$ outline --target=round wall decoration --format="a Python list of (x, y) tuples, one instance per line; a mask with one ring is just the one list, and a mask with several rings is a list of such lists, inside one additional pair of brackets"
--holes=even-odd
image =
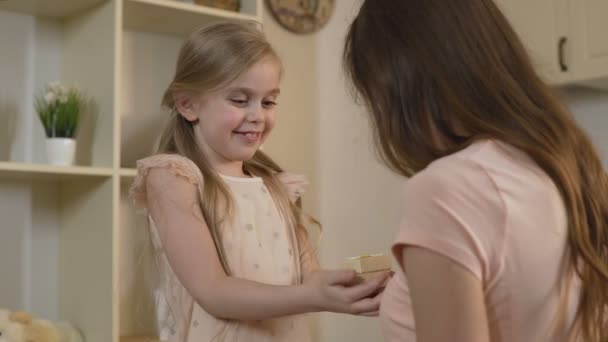
[(271, 12), (280, 25), (292, 32), (299, 34), (307, 34), (316, 32), (326, 24), (333, 13), (335, 4), (335, 0), (267, 0), (267, 4)]

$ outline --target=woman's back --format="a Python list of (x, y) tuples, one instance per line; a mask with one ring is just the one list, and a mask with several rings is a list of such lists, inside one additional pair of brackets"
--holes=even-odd
[[(532, 59), (507, 18), (493, 0), (444, 1), (440, 0), (364, 0), (347, 34), (344, 51), (344, 65), (354, 87), (369, 111), (378, 149), (386, 165), (404, 177), (413, 177), (405, 192), (410, 196), (404, 223), (419, 216), (416, 225), (404, 227), (434, 242), (443, 241), (441, 248), (401, 248), (411, 294), (420, 341), (490, 341), (490, 335), (512, 341), (546, 341), (551, 320), (559, 314), (556, 287), (574, 286), (562, 281), (561, 268), (578, 275), (579, 304), (576, 308), (574, 332), (586, 341), (608, 341), (608, 176), (590, 139), (577, 123), (556, 91), (547, 85), (537, 73)], [(516, 148), (526, 154), (493, 152), (492, 143), (470, 155), (469, 143), (482, 139), (492, 139)], [(419, 217), (426, 211), (443, 212), (443, 216)], [(428, 226), (428, 221), (443, 219), (450, 224)], [(427, 190), (436, 190), (435, 197), (428, 197)], [(509, 337), (509, 332), (530, 337)], [(420, 230), (426, 224), (433, 234)], [(463, 213), (466, 222), (452, 213)], [(455, 261), (454, 255), (467, 259)], [(421, 188), (415, 195), (411, 188)], [(443, 166), (445, 173), (437, 172)]]
[[(401, 231), (395, 245), (419, 246), (446, 256), (467, 269), (482, 281), (491, 341), (564, 341), (575, 314), (578, 292), (575, 282), (564, 282), (564, 259), (567, 248), (567, 219), (564, 204), (554, 183), (525, 153), (501, 143), (486, 140), (478, 142), (455, 154), (439, 159), (408, 181), (405, 187)], [(415, 341), (414, 323), (406, 278), (401, 270), (388, 287), (383, 298), (382, 310), (387, 336), (390, 341)], [(558, 322), (563, 286), (571, 286), (570, 302), (566, 307), (565, 321)]]

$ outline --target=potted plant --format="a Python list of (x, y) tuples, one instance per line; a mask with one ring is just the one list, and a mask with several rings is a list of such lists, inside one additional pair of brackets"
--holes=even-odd
[(58, 82), (53, 82), (48, 84), (42, 96), (36, 97), (35, 106), (39, 118), (44, 128), (47, 138), (46, 142), (48, 162), (55, 165), (73, 165), (74, 161), (76, 146), (76, 141), (75, 139), (81, 113), (84, 106), (84, 98), (80, 92), (74, 87), (68, 88)]

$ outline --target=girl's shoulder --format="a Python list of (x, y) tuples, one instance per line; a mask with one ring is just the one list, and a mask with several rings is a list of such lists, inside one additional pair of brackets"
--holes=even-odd
[(145, 202), (146, 190), (150, 173), (153, 170), (162, 170), (162, 177), (154, 177), (158, 182), (165, 178), (168, 181), (177, 178), (183, 179), (196, 186), (202, 186), (203, 182), (203, 177), (200, 170), (193, 161), (186, 157), (175, 154), (158, 154), (138, 160), (136, 164), (137, 168), (137, 173), (130, 190), (130, 196), (136, 204)]
[(138, 160), (136, 164), (137, 168), (137, 175), (147, 175), (151, 169), (158, 168), (167, 169), (176, 173), (176, 175), (184, 177), (195, 183), (199, 181), (198, 176), (202, 174), (199, 169), (193, 161), (186, 157), (176, 154), (158, 154)]

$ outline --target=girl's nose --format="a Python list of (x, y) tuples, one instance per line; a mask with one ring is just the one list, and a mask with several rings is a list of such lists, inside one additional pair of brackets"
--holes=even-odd
[(254, 122), (263, 122), (265, 118), (264, 111), (263, 107), (260, 105), (256, 105), (249, 108), (247, 115), (247, 120)]

